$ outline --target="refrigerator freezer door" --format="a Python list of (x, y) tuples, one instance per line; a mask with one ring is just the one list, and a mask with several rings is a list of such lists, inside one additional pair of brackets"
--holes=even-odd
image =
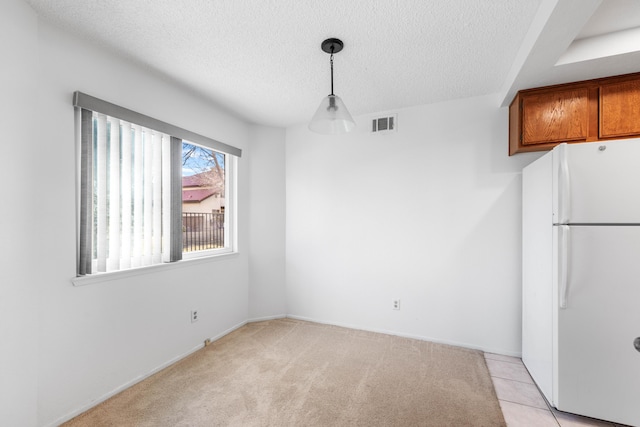
[(640, 224), (640, 138), (614, 141), (576, 144), (562, 144), (553, 149), (553, 224)]
[[(553, 402), (560, 410), (630, 425), (640, 425), (640, 353), (633, 344), (640, 335), (640, 226), (572, 226), (569, 240), (566, 308), (561, 308), (557, 297), (555, 322), (557, 327), (557, 334), (555, 338), (554, 387), (557, 391)], [(555, 290), (560, 292), (560, 286), (554, 286)]]

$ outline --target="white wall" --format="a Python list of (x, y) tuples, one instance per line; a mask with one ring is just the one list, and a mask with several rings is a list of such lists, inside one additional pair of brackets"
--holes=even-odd
[(37, 246), (37, 239), (31, 234), (36, 218), (37, 201), (45, 185), (29, 166), (38, 150), (30, 144), (34, 140), (35, 128), (31, 123), (34, 101), (37, 97), (37, 87), (35, 83), (37, 74), (37, 19), (31, 9), (21, 0), (4, 0), (0, 9), (0, 51), (2, 55), (0, 70), (0, 128), (2, 135), (0, 162), (0, 195), (2, 206), (0, 216), (0, 426), (34, 426), (37, 421), (37, 388), (38, 316), (37, 271), (34, 267), (43, 254)]
[[(4, 210), (0, 215), (2, 265), (0, 276), (0, 425), (48, 425), (67, 419), (118, 389), (195, 349), (205, 338), (217, 336), (247, 320), (288, 314), (309, 319), (460, 344), (508, 354), (520, 353), (520, 170), (539, 155), (507, 156), (507, 113), (492, 96), (399, 110), (397, 134), (368, 135), (368, 121), (360, 117), (358, 133), (332, 138), (308, 133), (305, 124), (286, 130), (249, 125), (159, 75), (37, 20), (23, 0), (8, 0), (0, 13), (1, 49), (10, 59), (0, 69), (0, 116), (5, 144), (0, 170), (4, 182), (20, 182), (20, 186), (0, 186), (2, 199), (33, 208), (27, 213)], [(69, 279), (75, 275), (75, 140), (71, 95), (76, 89), (244, 149), (239, 166), (239, 255), (81, 287), (73, 287)], [(29, 161), (27, 165), (8, 154), (15, 144)], [(197, 307), (202, 320), (191, 325), (189, 311)], [(393, 297), (402, 299), (401, 311), (390, 310)], [(34, 113), (40, 121), (37, 126), (29, 125)]]
[[(397, 133), (371, 135), (369, 117), (359, 117), (357, 133), (334, 137), (311, 134), (304, 125), (288, 129), (286, 147), (287, 222), (286, 261), (288, 313), (295, 317), (422, 338), (507, 354), (519, 355), (521, 348), (521, 168), (539, 155), (529, 154), (507, 157), (508, 116), (496, 97), (481, 97), (399, 110)], [(401, 298), (401, 311), (391, 310), (391, 300)]]
[[(284, 130), (249, 125), (162, 76), (45, 23), (21, 0), (3, 2), (0, 15), (0, 47), (6, 60), (0, 68), (0, 120), (5, 144), (0, 166), (2, 200), (25, 209), (3, 209), (0, 214), (1, 251), (0, 285), (0, 425), (22, 426), (52, 425), (66, 420), (135, 381), (198, 348), (206, 338), (217, 337), (247, 321), (251, 317), (284, 316)], [(243, 149), (238, 169), (238, 202), (239, 254), (208, 261), (185, 262), (162, 270), (79, 287), (72, 286), (76, 261), (76, 155), (72, 93), (78, 90)], [(200, 321), (190, 323), (190, 310), (199, 310)], [(257, 283), (250, 297), (249, 276)], [(252, 144), (257, 158), (251, 160)]]
[(250, 240), (249, 244), (250, 260), (249, 319), (259, 319), (286, 315), (285, 274), (285, 226), (286, 222), (285, 205), (285, 133), (284, 129), (253, 126), (251, 130), (250, 183), (250, 219), (249, 226)]
[[(38, 36), (39, 60), (39, 98), (35, 106), (39, 118), (37, 139), (32, 140), (38, 155), (31, 168), (33, 191), (40, 201), (38, 235), (29, 235), (29, 246), (39, 247), (46, 256), (38, 257), (38, 288), (41, 302), (39, 335), (39, 425), (48, 425), (65, 419), (118, 389), (197, 348), (207, 338), (217, 336), (245, 322), (248, 317), (248, 236), (249, 126), (166, 79), (40, 21)], [(202, 263), (183, 263), (182, 267), (74, 288), (70, 280), (75, 274), (75, 247), (76, 231), (74, 110), (71, 103), (75, 89), (243, 149), (246, 155), (239, 160), (239, 238), (240, 254)], [(201, 320), (193, 325), (190, 321), (190, 309), (198, 309)], [(14, 168), (14, 181), (23, 169)]]

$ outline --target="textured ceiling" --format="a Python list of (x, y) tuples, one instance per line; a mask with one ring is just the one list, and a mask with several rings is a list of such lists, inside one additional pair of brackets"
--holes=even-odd
[[(313, 114), (321, 99), (330, 92), (329, 56), (320, 50), (322, 40), (331, 37), (342, 38), (346, 48), (335, 57), (335, 93), (343, 99), (354, 116), (410, 106), (499, 92), (526, 83), (514, 77), (514, 65), (538, 21), (550, 18), (540, 11), (554, 8), (556, 3), (581, 3), (571, 0), (293, 0), (26, 0), (42, 18), (159, 72), (251, 122), (276, 126), (286, 126), (306, 122)], [(561, 22), (552, 27), (561, 35), (558, 46), (567, 47), (590, 16), (589, 12), (570, 35)], [(560, 55), (560, 51), (545, 56), (552, 66)]]

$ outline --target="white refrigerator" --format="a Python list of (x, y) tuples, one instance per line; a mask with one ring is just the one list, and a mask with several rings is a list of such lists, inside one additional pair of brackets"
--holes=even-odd
[(640, 427), (640, 138), (617, 141), (559, 145), (523, 169), (523, 326), (522, 359), (534, 380), (552, 406), (563, 411)]

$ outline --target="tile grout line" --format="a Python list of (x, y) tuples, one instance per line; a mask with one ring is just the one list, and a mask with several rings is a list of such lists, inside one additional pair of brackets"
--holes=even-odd
[(500, 379), (512, 381), (517, 382), (523, 384), (535, 385), (535, 383), (533, 382), (522, 381), (511, 378), (507, 378), (495, 375), (489, 375), (493, 378), (500, 378)]
[(521, 366), (526, 368), (526, 367), (522, 361), (515, 362), (511, 361), (502, 360), (498, 359), (489, 359), (485, 358), (485, 361), (492, 360), (490, 361), (505, 363), (509, 363), (509, 364)]
[[(503, 401), (508, 402), (519, 405), (541, 410), (546, 410), (553, 413), (553, 412), (547, 401), (543, 397), (543, 400), (545, 404), (545, 408), (540, 408), (540, 407), (527, 404), (506, 399), (504, 399), (498, 398), (499, 401)], [(521, 382), (516, 380), (513, 380), (505, 378), (493, 376), (490, 377), (493, 378), (497, 378), (504, 379), (504, 380), (517, 382), (521, 384), (525, 384), (532, 385), (535, 387), (535, 384)], [(496, 389), (495, 385), (496, 384), (492, 382), (494, 387), (494, 391)], [(536, 391), (537, 389), (539, 394), (540, 394), (539, 389), (538, 390), (536, 386)], [(497, 394), (497, 389), (496, 392)]]
[(547, 410), (545, 411), (553, 412), (548, 407), (546, 408), (541, 408), (537, 406), (533, 406), (528, 404), (523, 403), (505, 399), (500, 399), (500, 398), (497, 400), (507, 402), (514, 404), (520, 405), (521, 406), (525, 406), (530, 408), (537, 409), (543, 411)]
[(513, 364), (518, 365), (523, 365), (523, 363), (521, 362), (505, 361), (507, 360), (493, 359), (489, 358), (484, 360), (489, 360), (501, 362)]
[[(531, 380), (531, 382), (525, 382), (517, 380), (510, 378), (506, 378), (498, 376), (493, 375), (489, 371), (491, 379), (498, 378), (503, 380), (516, 382), (522, 384), (532, 384), (537, 389), (538, 393), (543, 399), (546, 405), (546, 409), (504, 399), (497, 398), (499, 401), (506, 402), (523, 407), (531, 408), (537, 410), (549, 412), (558, 427), (562, 427), (561, 426), (560, 422), (551, 408), (549, 404), (540, 391), (537, 385), (524, 365), (522, 360), (518, 361), (514, 361), (501, 359), (497, 359), (487, 358), (486, 353), (485, 354), (485, 360), (491, 360), (519, 365), (525, 368), (527, 374)], [(492, 383), (495, 391), (497, 392), (495, 384), (492, 379)], [(504, 410), (503, 415), (504, 417)]]
[[(551, 405), (531, 376), (528, 369), (521, 360), (519, 361), (503, 360), (505, 359), (487, 357), (485, 352), (485, 360), (490, 360), (514, 364), (524, 367), (532, 382), (525, 382), (510, 378), (506, 378), (489, 373), (491, 378), (498, 378), (502, 380), (516, 382), (522, 384), (527, 384), (535, 386), (539, 394), (542, 398), (546, 406), (546, 411), (550, 412), (557, 425), (561, 427), (563, 426), (558, 418), (558, 414), (562, 412), (551, 406)], [(509, 400), (499, 398), (498, 401), (508, 402), (508, 403), (540, 410), (545, 411), (545, 409)], [(604, 420), (597, 420), (610, 424), (610, 427), (623, 427), (616, 424), (616, 423)], [(495, 383), (493, 383), (494, 389), (495, 391)]]
[[(548, 408), (546, 409), (532, 406), (524, 404), (503, 399), (498, 399), (500, 403), (501, 402), (508, 402), (508, 403), (522, 407), (530, 408), (536, 410), (550, 413), (551, 417), (552, 416), (555, 423), (558, 427), (562, 427), (559, 420), (557, 418), (555, 414)], [(507, 427), (509, 427), (508, 423), (507, 422)], [(503, 412), (503, 417), (504, 415), (504, 410)], [(502, 411), (502, 406), (501, 409)]]
[[(485, 359), (495, 360), (508, 362), (509, 363), (521, 363), (522, 361), (522, 359), (514, 356), (504, 356), (510, 359), (502, 358), (498, 357), (496, 358), (489, 356), (485, 355)], [(516, 361), (511, 360), (513, 359), (516, 359)]]

